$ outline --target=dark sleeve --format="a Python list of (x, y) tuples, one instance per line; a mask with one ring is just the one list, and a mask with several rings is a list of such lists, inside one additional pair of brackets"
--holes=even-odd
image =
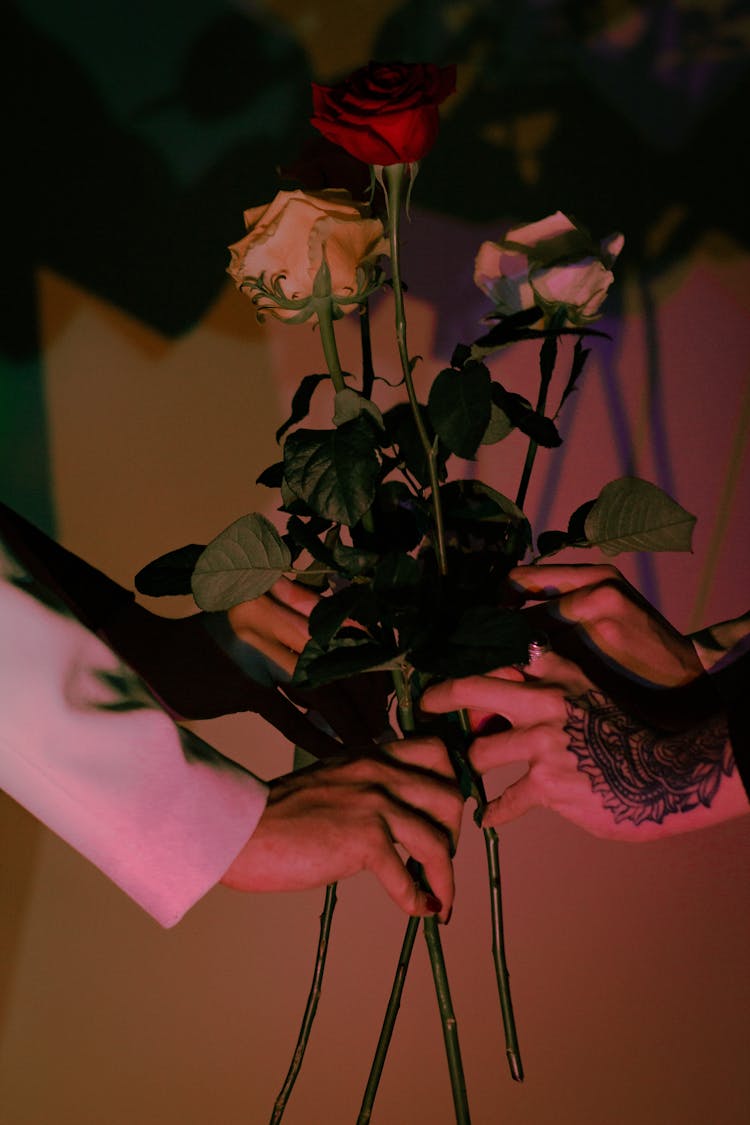
[[(244, 711), (257, 711), (293, 743), (322, 759), (343, 753), (337, 740), (318, 728), (276, 688), (256, 683), (223, 651), (203, 625), (201, 614), (175, 620), (157, 616), (137, 604), (133, 594), (56, 542), (0, 502), (0, 537), (28, 574), (21, 581), (34, 587), (33, 592), (55, 607), (65, 609), (106, 642), (149, 686), (156, 697), (177, 719), (200, 719)], [(326, 716), (336, 730), (336, 715)]]

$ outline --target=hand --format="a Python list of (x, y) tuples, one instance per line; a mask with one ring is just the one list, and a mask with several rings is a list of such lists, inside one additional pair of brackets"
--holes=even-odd
[[(308, 618), (320, 599), (317, 594), (299, 583), (280, 578), (266, 596), (234, 606), (228, 613), (230, 625), (241, 640), (258, 650), (284, 670), (289, 677), (293, 675), (297, 660), (309, 639)], [(390, 733), (388, 718), (388, 700), (393, 687), (389, 674), (382, 672), (348, 678), (314, 689), (300, 689), (284, 684), (284, 692), (299, 706), (308, 707), (321, 716), (345, 745), (363, 747), (382, 744), (384, 734)]]
[[(222, 880), (228, 886), (247, 891), (303, 890), (333, 882), (365, 870), (372, 870), (392, 899), (410, 915), (438, 914), (446, 922), (453, 906), (454, 888), (451, 858), (459, 833), (463, 804), (444, 745), (437, 739), (427, 738), (391, 743), (377, 756), (362, 757), (342, 764), (326, 764), (280, 777), (271, 782), (267, 807), (255, 831)], [(433, 896), (416, 886), (397, 850), (397, 843), (422, 865)]]
[(296, 665), (297, 658), (309, 639), (308, 618), (318, 601), (317, 594), (302, 585), (282, 577), (274, 584), (269, 593), (251, 601), (240, 603), (228, 611), (228, 620), (239, 638), (259, 651), (291, 676)]
[(677, 687), (689, 682), (701, 674), (703, 669), (691, 641), (677, 632), (612, 565), (540, 565), (517, 567), (510, 572), (508, 580), (530, 600), (545, 603), (530, 612), (540, 611), (544, 619), (550, 617), (574, 626), (578, 637), (588, 649), (605, 658), (610, 667), (614, 664), (619, 675), (630, 677), (652, 686)]
[(487, 805), (483, 825), (498, 827), (523, 815), (528, 809), (539, 806), (549, 807), (596, 836), (629, 841), (641, 841), (689, 831), (748, 812), (748, 800), (736, 769), (724, 717), (719, 715), (686, 732), (664, 735), (636, 720), (590, 682), (577, 665), (551, 652), (536, 657), (526, 673), (509, 668), (490, 675), (450, 681), (427, 690), (421, 704), (425, 711), (446, 712), (466, 707), (474, 719), (478, 713), (500, 715), (512, 724), (508, 730), (476, 737), (470, 751), (470, 762), (480, 774), (511, 763), (528, 761), (528, 772)]

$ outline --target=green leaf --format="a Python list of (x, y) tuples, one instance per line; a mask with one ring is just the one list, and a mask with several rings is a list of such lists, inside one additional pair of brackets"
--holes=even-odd
[(523, 614), (499, 609), (493, 606), (474, 606), (465, 611), (456, 627), (447, 639), (435, 638), (435, 643), (424, 646), (409, 653), (409, 658), (418, 670), (444, 676), (460, 676), (486, 673), (496, 668), (524, 662), (528, 659), (528, 646), (532, 636), (532, 629)]
[(191, 594), (191, 576), (197, 560), (205, 549), (204, 545), (190, 544), (166, 553), (149, 563), (136, 574), (134, 581), (136, 589), (143, 594), (154, 597)]
[(290, 416), (276, 432), (276, 442), (280, 441), (281, 437), (294, 425), (305, 418), (308, 414), (313, 394), (320, 383), (330, 377), (326, 374), (309, 374), (302, 379), (292, 399)]
[(307, 768), (312, 765), (317, 764), (318, 760), (315, 756), (303, 748), (295, 745), (294, 749), (292, 771), (298, 771)]
[(556, 530), (549, 530), (539, 534), (537, 541), (537, 551), (540, 556), (548, 556), (556, 553), (570, 544), (570, 537), (567, 532)]
[(495, 444), (504, 439), (512, 432), (515, 427), (506, 413), (492, 401), (491, 406), (490, 419), (480, 444), (485, 445)]
[(597, 501), (595, 499), (586, 502), (578, 507), (572, 514), (568, 522), (567, 533), (569, 540), (573, 542), (586, 539), (586, 521), (590, 513)]
[(283, 461), (278, 461), (264, 470), (256, 479), (256, 483), (271, 488), (281, 488), (283, 480)]
[[(399, 457), (422, 486), (427, 486), (430, 482), (428, 459), (419, 437), (410, 405), (406, 403), (399, 403), (386, 412), (384, 419), (389, 442), (397, 449)], [(444, 444), (439, 441), (437, 455), (437, 464), (439, 479), (445, 479), (445, 465), (448, 453)], [(420, 406), (421, 415), (431, 444), (435, 436), (425, 407)]]
[(450, 639), (453, 644), (469, 647), (485, 646), (509, 649), (513, 654), (514, 660), (527, 656), (527, 648), (531, 635), (530, 627), (524, 618), (518, 612), (501, 609), (494, 606), (474, 606), (464, 612), (458, 624), (451, 634)]
[(314, 640), (309, 641), (298, 660), (292, 683), (302, 687), (315, 687), (357, 674), (381, 668), (395, 658), (397, 654), (372, 641), (363, 634), (361, 639), (348, 638), (337, 641), (335, 646), (325, 653)]
[(451, 366), (455, 368), (461, 368), (471, 357), (471, 346), (459, 342), (455, 347), (450, 360)]
[(466, 519), (471, 520), (510, 522), (517, 524), (526, 523), (526, 518), (522, 510), (508, 497), (481, 481), (469, 479), (452, 481), (442, 486), (440, 491), (445, 515), (452, 520)]
[(350, 578), (365, 573), (373, 568), (379, 559), (379, 555), (375, 552), (353, 546), (349, 546), (341, 543), (339, 530), (335, 528), (335, 534), (328, 543), (331, 547), (333, 558), (338, 569)]
[(335, 394), (335, 410), (333, 418), (334, 425), (338, 427), (347, 422), (364, 415), (371, 418), (380, 431), (384, 431), (385, 427), (382, 414), (378, 407), (370, 400), (364, 397), (354, 389), (347, 388)]
[(696, 519), (657, 486), (637, 477), (624, 477), (608, 483), (602, 490), (585, 520), (585, 532), (588, 545), (599, 547), (606, 555), (615, 555), (625, 551), (660, 551), (667, 550), (690, 551), (692, 543), (692, 534)]
[(557, 356), (558, 345), (556, 335), (550, 335), (545, 338), (541, 346), (539, 360), (541, 380), (544, 385), (548, 385), (552, 377)]
[(392, 480), (382, 484), (377, 488), (371, 512), (371, 525), (368, 530), (360, 524), (351, 532), (356, 546), (382, 554), (394, 551), (410, 551), (418, 545), (430, 528), (430, 515), (425, 506), (402, 481)]
[(377, 615), (370, 585), (353, 584), (326, 597), (321, 598), (311, 613), (309, 620), (310, 635), (323, 650), (327, 649), (341, 626), (349, 619), (356, 621), (369, 629), (377, 627)]
[(570, 373), (558, 407), (558, 413), (569, 396), (576, 388), (576, 384), (582, 373), (591, 350), (583, 347), (583, 339), (579, 336), (575, 344)]
[(307, 550), (312, 557), (332, 570), (337, 568), (331, 552), (319, 538), (319, 532), (326, 529), (329, 525), (325, 522), (321, 528), (321, 521), (315, 516), (307, 524), (296, 515), (292, 515), (287, 524), (287, 538), (300, 549)]
[(513, 501), (481, 481), (461, 480), (440, 487), (449, 542), (456, 540), (456, 545), (463, 551), (473, 553), (501, 551), (510, 559), (518, 562), (531, 544), (531, 529), (524, 514)]
[(562, 444), (562, 440), (553, 421), (549, 418), (543, 416), (534, 411), (530, 411), (521, 418), (517, 423), (519, 430), (531, 438), (539, 445), (545, 448), (556, 448)]
[(491, 382), (489, 370), (481, 363), (469, 362), (460, 370), (446, 368), (437, 375), (430, 390), (428, 402), (428, 411), (431, 423), (448, 449), (459, 456), (470, 459), (474, 457), (490, 422), (491, 408)]
[(289, 436), (284, 447), (285, 479), (291, 491), (320, 516), (348, 526), (355, 524), (370, 507), (375, 493), (380, 465), (373, 443), (372, 426), (363, 418), (358, 418), (332, 430), (299, 430)]
[(542, 446), (549, 448), (561, 445), (561, 439), (552, 420), (536, 412), (522, 395), (507, 391), (501, 384), (494, 382), (491, 389), (492, 400), (507, 416), (511, 424)]
[(207, 611), (227, 610), (243, 601), (255, 599), (265, 593), (291, 565), (291, 554), (273, 525), (263, 515), (251, 514), (242, 517), (228, 527), (207, 546), (196, 563), (192, 580), (192, 593), (199, 607)]
[(417, 559), (405, 554), (394, 553), (384, 557), (378, 566), (374, 577), (373, 586), (377, 594), (389, 601), (401, 602), (405, 600), (411, 603), (416, 600), (415, 593), (419, 585), (422, 574), (422, 570)]

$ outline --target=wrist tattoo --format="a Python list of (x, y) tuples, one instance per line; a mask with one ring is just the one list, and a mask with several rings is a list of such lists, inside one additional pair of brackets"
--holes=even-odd
[(646, 727), (620, 709), (608, 696), (597, 690), (591, 690), (580, 696), (566, 699), (568, 720), (564, 729), (570, 739), (568, 747), (578, 760), (578, 769), (587, 775), (592, 786), (616, 821), (630, 820), (636, 824), (646, 821), (661, 823), (668, 814), (688, 811), (701, 805), (710, 807), (723, 777), (732, 775), (734, 763), (725, 717), (717, 715), (687, 733), (665, 734)]

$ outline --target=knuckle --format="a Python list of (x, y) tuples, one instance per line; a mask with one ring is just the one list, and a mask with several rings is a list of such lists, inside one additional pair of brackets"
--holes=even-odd
[(542, 756), (553, 755), (560, 749), (563, 744), (562, 732), (558, 726), (551, 723), (542, 723), (531, 729), (538, 750)]
[(606, 647), (615, 647), (620, 645), (625, 637), (625, 631), (621, 620), (613, 616), (602, 617), (597, 623), (596, 628), (596, 636), (599, 642)]
[(618, 577), (605, 579), (586, 595), (589, 604), (591, 616), (599, 620), (612, 618), (617, 619), (622, 613), (628, 601), (627, 597), (623, 588), (621, 578), (618, 573)]

